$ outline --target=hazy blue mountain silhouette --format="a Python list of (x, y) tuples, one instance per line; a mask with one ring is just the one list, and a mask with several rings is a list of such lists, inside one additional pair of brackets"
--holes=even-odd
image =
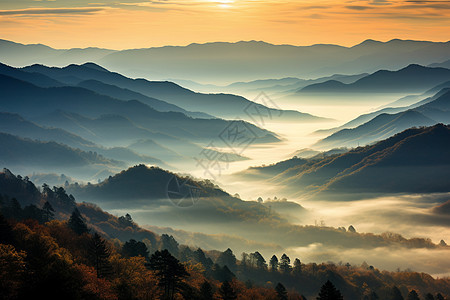
[(371, 93), (414, 92), (423, 92), (437, 85), (450, 80), (450, 70), (443, 68), (434, 68), (426, 67), (415, 64), (412, 64), (404, 68), (396, 71), (381, 70), (364, 77), (351, 84), (346, 84), (336, 81), (329, 81), (322, 83), (315, 84), (305, 87), (298, 92), (302, 93)]
[[(354, 128), (367, 122), (379, 115), (384, 113), (389, 114), (393, 114), (397, 113), (418, 107), (422, 105), (435, 100), (444, 93), (445, 93), (447, 88), (450, 88), (450, 80), (429, 90), (422, 94), (418, 95), (410, 95), (388, 104), (383, 106), (382, 108), (370, 113), (363, 114), (348, 122), (338, 127), (327, 129), (319, 130), (315, 131), (315, 134), (332, 134), (340, 130), (348, 128)], [(407, 106), (398, 106), (402, 104), (407, 104)]]
[[(49, 127), (44, 127), (24, 119), (19, 114), (4, 113), (0, 113), (0, 127), (3, 132), (23, 138), (38, 140), (44, 142), (55, 142), (59, 144), (63, 144), (67, 146), (89, 152), (90, 151), (96, 152), (108, 158), (133, 164), (140, 163), (159, 164), (157, 165), (168, 167), (163, 161), (149, 155), (141, 155), (127, 148), (121, 147), (104, 147), (87, 140), (75, 134), (60, 128)], [(3, 145), (6, 147), (9, 145)]]
[[(438, 124), (430, 127), (411, 128), (370, 146), (360, 147), (345, 153), (319, 159), (309, 159), (307, 163), (303, 163), (292, 167), (279, 174), (272, 180), (283, 186), (284, 190), (292, 196), (303, 197), (335, 197), (344, 200), (353, 198), (352, 194), (358, 194), (359, 198), (381, 193), (401, 193), (446, 192), (450, 191), (450, 185), (448, 181), (450, 174), (450, 127), (442, 124)], [(264, 172), (264, 167), (259, 171)], [(366, 195), (361, 197), (361, 193)]]
[(248, 81), (264, 78), (301, 77), (309, 76), (320, 77), (338, 73), (355, 74), (373, 72), (379, 69), (398, 69), (413, 63), (424, 65), (449, 60), (450, 42), (439, 42), (415, 41), (394, 39), (386, 42), (368, 40), (351, 47), (321, 44), (308, 46), (276, 45), (258, 41), (242, 41), (234, 43), (216, 42), (183, 46), (172, 46), (116, 51), (96, 48), (59, 50), (42, 45), (24, 45), (3, 40), (0, 43), (0, 49), (4, 63), (21, 66), (37, 63), (58, 66), (62, 66), (72, 63), (96, 62), (106, 67), (134, 77), (143, 77), (159, 79), (176, 78), (201, 82), (221, 82)]
[(439, 63), (433, 63), (427, 66), (431, 67), (435, 67), (450, 68), (450, 59), (447, 60)]
[(45, 169), (56, 169), (61, 170), (65, 168), (74, 168), (89, 165), (102, 165), (106, 167), (124, 167), (123, 163), (106, 158), (94, 152), (88, 152), (73, 148), (54, 142), (43, 142), (35, 140), (20, 138), (16, 136), (4, 133), (0, 133), (0, 144), (3, 145), (0, 149), (0, 164), (9, 168), (13, 167), (22, 167), (27, 168), (29, 167)]
[[(220, 119), (194, 119), (177, 112), (159, 112), (137, 100), (123, 101), (99, 94), (80, 87), (67, 87), (41, 88), (26, 82), (15, 79), (11, 77), (0, 75), (0, 86), (3, 95), (0, 104), (1, 111), (18, 113), (27, 118), (35, 118), (50, 114), (56, 110), (61, 110), (83, 115), (90, 118), (97, 118), (106, 114), (118, 116), (132, 120), (136, 124), (145, 129), (168, 134), (185, 138), (189, 137), (198, 140), (213, 139), (220, 140), (219, 136), (232, 122)], [(278, 140), (271, 132), (241, 121), (234, 124), (241, 128), (250, 129), (243, 132), (243, 136), (251, 134), (252, 138), (257, 137), (255, 142), (272, 142)]]
[(167, 112), (171, 111), (176, 112), (180, 112), (188, 116), (195, 118), (214, 118), (213, 116), (205, 113), (199, 112), (191, 112), (183, 109), (175, 105), (153, 98), (148, 97), (136, 92), (127, 89), (123, 89), (113, 85), (106, 84), (102, 82), (95, 80), (87, 80), (79, 83), (78, 86), (94, 91), (100, 94), (106, 95), (120, 100), (137, 100), (142, 102), (148, 105), (156, 110), (163, 112)]
[[(369, 118), (374, 115), (376, 116), (363, 124), (351, 129), (342, 129), (319, 141), (313, 146), (321, 148), (330, 148), (338, 146), (342, 146), (355, 147), (359, 145), (364, 145), (379, 140), (384, 139), (392, 135), (411, 127), (418, 126), (429, 126), (440, 122), (446, 124), (450, 122), (450, 89), (444, 89), (432, 97), (428, 98), (412, 106), (414, 108), (403, 111), (401, 111), (408, 108), (395, 108), (387, 109), (371, 114), (362, 116), (353, 121), (358, 123), (362, 119)], [(391, 114), (385, 113), (381, 111), (394, 112)], [(394, 113), (399, 110), (401, 112)]]
[(48, 67), (41, 65), (26, 66), (23, 70), (30, 72), (38, 72), (63, 82), (67, 84), (76, 85), (85, 80), (95, 80), (139, 93), (151, 98), (159, 99), (170, 103), (190, 111), (201, 111), (214, 116), (229, 118), (234, 118), (239, 117), (245, 119), (249, 119), (246, 109), (250, 106), (264, 112), (270, 112), (274, 120), (290, 120), (310, 122), (328, 120), (311, 115), (291, 110), (281, 110), (268, 107), (248, 100), (243, 97), (230, 94), (207, 94), (197, 93), (182, 87), (172, 82), (166, 81), (150, 81), (143, 79), (131, 79), (117, 73), (104, 71), (103, 69), (92, 68), (93, 63), (86, 65), (72, 65), (62, 68)]
[(38, 86), (43, 87), (53, 87), (64, 86), (64, 84), (58, 81), (43, 74), (39, 73), (34, 73), (26, 72), (20, 69), (16, 68), (0, 63), (0, 74), (3, 75), (12, 77), (21, 80), (26, 81)]

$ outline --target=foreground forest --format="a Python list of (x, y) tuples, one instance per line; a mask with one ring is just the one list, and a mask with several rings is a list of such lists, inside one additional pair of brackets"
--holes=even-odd
[(447, 299), (450, 293), (450, 280), (446, 278), (436, 279), (429, 275), (408, 270), (393, 272), (384, 271), (364, 263), (358, 266), (347, 263), (302, 263), (299, 258), (290, 258), (286, 254), (264, 258), (259, 252), (236, 254), (230, 249), (223, 251), (202, 249), (179, 244), (173, 237), (166, 234), (159, 235), (139, 227), (129, 214), (119, 217), (108, 214), (97, 206), (86, 203), (76, 203), (75, 198), (60, 187), (49, 188), (48, 184), (39, 189), (27, 178), (22, 178), (4, 170), (0, 184), (3, 191), (8, 191), (9, 195), (3, 194), (0, 198), (0, 299), (29, 299), (35, 295), (44, 295), (51, 299), (262, 299), (355, 299)]

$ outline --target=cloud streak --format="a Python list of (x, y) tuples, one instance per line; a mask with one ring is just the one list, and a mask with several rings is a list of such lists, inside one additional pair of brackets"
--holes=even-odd
[(95, 13), (104, 10), (103, 8), (40, 8), (36, 9), (32, 8), (31, 9), (9, 10), (1, 10), (0, 15), (6, 16), (11, 15), (82, 15)]

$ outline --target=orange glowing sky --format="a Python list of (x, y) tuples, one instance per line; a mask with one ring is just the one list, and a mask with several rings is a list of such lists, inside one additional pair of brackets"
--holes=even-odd
[(155, 0), (151, 1), (129, 0), (118, 1), (106, 0), (0, 0), (0, 38), (22, 43), (41, 43), (57, 48), (88, 47), (92, 46), (115, 49), (136, 48), (169, 45), (184, 45), (195, 42), (199, 43), (217, 41), (261, 40), (276, 44), (309, 45), (319, 43), (337, 44), (348, 46), (359, 43), (368, 38), (385, 41), (393, 38), (438, 41), (450, 41), (450, 1), (394, 0), (303, 1), (247, 0), (199, 0), (195, 1), (173, 0)]

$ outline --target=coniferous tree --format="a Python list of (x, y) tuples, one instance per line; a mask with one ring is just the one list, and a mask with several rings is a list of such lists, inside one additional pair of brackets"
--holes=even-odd
[(163, 234), (161, 235), (161, 239), (162, 245), (161, 250), (168, 250), (173, 256), (178, 257), (179, 253), (179, 245), (178, 243), (172, 235)]
[(163, 288), (163, 299), (167, 299), (171, 300), (174, 299), (176, 293), (181, 290), (182, 286), (182, 279), (190, 275), (189, 274), (184, 267), (167, 249), (160, 251), (156, 251), (151, 257), (149, 263), (149, 267), (156, 272), (156, 276), (158, 277), (160, 287)]
[(86, 224), (84, 219), (81, 214), (77, 208), (75, 208), (68, 222), (68, 227), (72, 229), (73, 231), (79, 235), (90, 232)]
[(235, 256), (230, 248), (228, 248), (228, 249), (221, 253), (218, 258), (217, 260), (217, 264), (218, 264), (221, 266), (227, 266), (230, 270), (235, 271), (236, 269), (236, 261), (237, 261)]
[(411, 290), (407, 297), (407, 300), (420, 300), (418, 295), (416, 291), (415, 290)]
[(301, 263), (299, 259), (297, 258), (295, 258), (293, 265), (293, 272), (296, 276), (297, 275), (301, 273)]
[(52, 206), (47, 200), (44, 204), (42, 209), (43, 213), (44, 222), (46, 222), (50, 221), (54, 219), (54, 213), (55, 211)]
[(278, 269), (279, 264), (278, 259), (276, 256), (277, 255), (273, 255), (271, 259), (270, 260), (269, 264), (272, 271), (277, 271)]
[(237, 299), (237, 295), (233, 288), (229, 282), (230, 281), (224, 281), (221, 286), (219, 290), (219, 293), (221, 297), (221, 299), (226, 300), (233, 300)]
[(444, 300), (444, 298), (441, 293), (438, 293), (436, 296), (436, 300)]
[(281, 272), (286, 273), (290, 272), (291, 268), (290, 262), (290, 258), (285, 254), (283, 254), (280, 260), (279, 264), (279, 268)]
[(207, 281), (205, 280), (202, 284), (200, 288), (200, 294), (201, 300), (213, 300), (213, 294), (214, 296), (213, 290), (211, 284)]
[(111, 252), (106, 241), (96, 232), (92, 237), (89, 244), (89, 257), (93, 265), (97, 271), (97, 277), (102, 278), (106, 277), (112, 273), (112, 267), (109, 261), (110, 255), (111, 257)]
[(280, 283), (278, 283), (275, 288), (275, 290), (277, 294), (278, 299), (283, 300), (287, 300), (288, 298), (288, 296), (286, 288)]
[(331, 282), (332, 281), (327, 280), (327, 282), (322, 286), (320, 290), (319, 295), (317, 298), (317, 300), (343, 300), (343, 298), (340, 292)]

